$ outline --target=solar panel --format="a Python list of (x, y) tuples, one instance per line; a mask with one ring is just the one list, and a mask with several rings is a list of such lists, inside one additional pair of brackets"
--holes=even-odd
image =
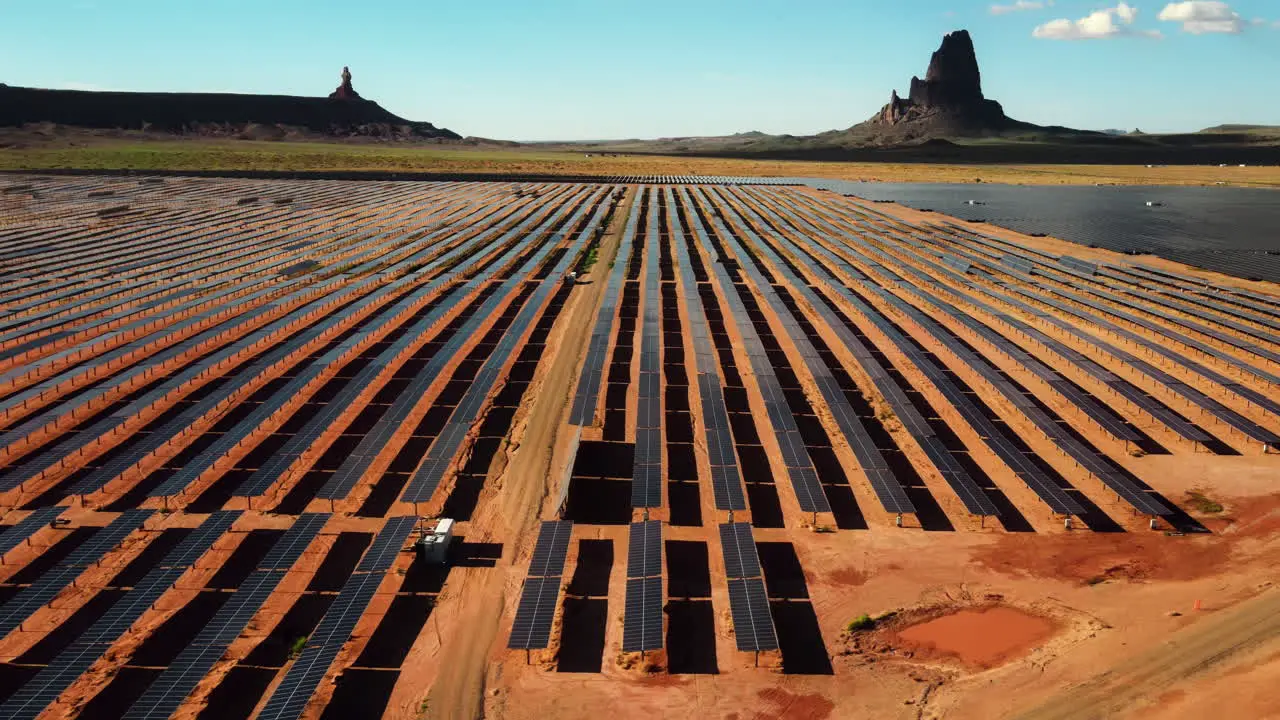
[(402, 516), (388, 519), (357, 567), (355, 572), (380, 572), (389, 569), (403, 548), (405, 541), (418, 522), (418, 516)]
[(1086, 261), (1073, 257), (1064, 255), (1057, 259), (1059, 264), (1066, 268), (1088, 275), (1096, 275), (1098, 272), (1098, 264)]
[(619, 295), (627, 266), (630, 262), (634, 237), (638, 222), (641, 203), (635, 202), (628, 218), (604, 294), (604, 301), (598, 313), (586, 361), (581, 371), (571, 412), (570, 425), (585, 426), (593, 422), (596, 409), (608, 343), (613, 329), (616, 299)]
[(193, 567), (197, 561), (219, 537), (223, 535), (242, 514), (241, 510), (220, 510), (212, 514), (176, 547), (165, 556), (162, 567), (185, 568)]
[(757, 577), (761, 576), (761, 569), (750, 523), (739, 522), (719, 524), (719, 530), (727, 578)]
[(632, 578), (660, 576), (662, 572), (662, 533), (661, 522), (656, 520), (633, 522), (630, 527), (628, 556), (627, 577)]
[[(477, 420), (486, 398), (496, 384), (502, 369), (506, 365), (537, 315), (541, 313), (551, 292), (559, 286), (560, 280), (592, 232), (587, 229), (577, 235), (550, 271), (538, 284), (531, 296), (526, 300), (459, 402), (440, 437), (434, 442), (427, 458), (414, 472), (403, 495), (404, 502), (427, 502), (442, 482), (446, 471), (466, 439), (468, 430)], [(515, 287), (529, 279), (537, 267), (563, 239), (563, 234), (557, 233), (526, 260), (523, 266), (490, 297), (489, 301), (502, 302)], [(464, 324), (449, 342), (461, 345), (473, 332)], [(597, 225), (603, 217), (604, 204), (600, 204), (589, 228)], [(467, 323), (484, 321), (485, 312), (482, 307)], [(516, 246), (509, 252), (513, 258), (528, 248)], [(452, 354), (442, 349), (432, 360)], [(587, 205), (583, 205), (574, 217), (579, 218), (585, 213)], [(433, 375), (429, 364), (422, 374)], [(571, 220), (568, 225), (573, 226), (577, 221)]]
[(154, 511), (134, 509), (125, 511), (113, 521), (75, 549), (60, 565), (68, 567), (86, 567), (96, 563), (108, 552), (116, 547), (123, 539), (142, 526)]
[(223, 655), (230, 644), (237, 639), (283, 578), (286, 570), (298, 559), (329, 517), (327, 513), (309, 513), (299, 518), (272, 547), (267, 556), (259, 565), (268, 569), (252, 572), (194, 638), (143, 693), (124, 716), (129, 720), (161, 720), (172, 715)]
[(284, 535), (258, 564), (260, 570), (288, 570), (325, 525), (330, 517), (330, 513), (305, 513), (298, 518)]
[(662, 578), (658, 577), (627, 578), (626, 586), (622, 651), (627, 652), (638, 652), (656, 650), (663, 648)]
[(3, 529), (3, 533), (0, 536), (0, 558), (8, 553), (41, 529), (49, 524), (68, 508), (62, 506), (38, 508), (14, 525)]
[(340, 647), (319, 645), (307, 645), (299, 655), (258, 716), (259, 720), (281, 720), (300, 717), (313, 696), (314, 692), (338, 654)]
[(746, 578), (728, 580), (730, 606), (736, 642), (739, 651), (748, 652), (770, 651), (780, 649), (770, 610), (763, 580), (759, 578)]
[(740, 475), (736, 465), (722, 466), (713, 465), (711, 469), (713, 497), (716, 508), (722, 510), (746, 510), (746, 502)]
[[(742, 298), (751, 294), (746, 285), (734, 283), (721, 262), (714, 267), (714, 272), (739, 330), (781, 452), (798, 502), (803, 511), (814, 513), (832, 511), (827, 496), (819, 482), (788, 402)], [(752, 261), (739, 265), (776, 313), (809, 369), (817, 378), (830, 377), (830, 371), (806, 335), (800, 328), (793, 310), (783, 302), (770, 281)], [(851, 446), (867, 447), (874, 458), (879, 454), (842, 394), (823, 396), (833, 410), (855, 420), (840, 426)], [(781, 273), (792, 279), (798, 293), (808, 290), (807, 284), (791, 272), (770, 247), (742, 221), (740, 225), (753, 249), (773, 261)], [(748, 259), (750, 254), (745, 246), (717, 215), (711, 218), (725, 244), (741, 258)], [(895, 512), (915, 512), (901, 488), (896, 495), (887, 486), (877, 493), (893, 499), (892, 507)], [(728, 216), (742, 220), (728, 204), (716, 206)], [(717, 192), (705, 193), (699, 189), (697, 194), (717, 196)], [(681, 198), (687, 198), (687, 193), (682, 189)]]
[(546, 648), (549, 644), (554, 615), (562, 578), (558, 576), (537, 578), (531, 577), (526, 579), (521, 596), (508, 645), (509, 649), (537, 649)]
[(562, 576), (572, 532), (573, 523), (569, 521), (543, 521), (540, 527), (539, 534), (534, 548), (528, 573), (532, 577)]
[[(340, 651), (350, 638), (353, 631), (386, 576), (381, 572), (357, 572), (350, 576), (309, 639), (306, 646), (269, 699), (258, 717), (279, 719), (299, 717)], [(388, 568), (413, 525), (389, 521), (377, 538), (387, 538), (375, 556), (375, 561), (366, 566), (365, 562), (360, 563), (368, 569), (383, 570)]]
[(662, 449), (661, 429), (656, 428), (637, 428), (635, 450), (636, 456), (632, 478), (632, 506), (638, 508), (660, 507), (662, 491), (661, 487), (662, 471), (661, 459)]
[(49, 603), (91, 565), (97, 562), (144, 522), (152, 511), (146, 510), (132, 510), (121, 514), (117, 519), (97, 532), (74, 550), (55, 567), (47, 571), (29, 586), (20, 590), (0, 607), (0, 638), (8, 634), (43, 606)]
[(225, 516), (212, 516), (174, 548), (131, 589), (111, 605), (97, 621), (0, 706), (0, 718), (34, 718), (53, 702), (85, 672), (122, 636), (185, 574), (188, 568), (174, 566), (181, 560), (200, 556), (213, 544), (227, 525)]

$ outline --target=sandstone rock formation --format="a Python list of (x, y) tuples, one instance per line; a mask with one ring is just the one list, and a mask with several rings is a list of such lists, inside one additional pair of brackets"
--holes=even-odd
[(344, 100), (354, 100), (361, 99), (359, 95), (353, 88), (351, 81), (352, 76), (347, 66), (344, 66), (341, 76), (342, 80), (341, 84), (334, 92), (329, 95), (329, 99)]
[(945, 36), (939, 49), (933, 54), (924, 79), (912, 77), (908, 98), (901, 98), (894, 90), (888, 104), (873, 118), (862, 125), (870, 129), (888, 130), (900, 134), (923, 135), (970, 135), (1015, 128), (1023, 125), (1006, 117), (999, 103), (985, 98), (981, 88), (981, 76), (972, 39), (967, 31), (959, 30)]

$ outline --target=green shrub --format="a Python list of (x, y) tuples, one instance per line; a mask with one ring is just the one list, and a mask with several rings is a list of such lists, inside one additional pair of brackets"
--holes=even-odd
[(866, 631), (874, 628), (876, 624), (876, 620), (864, 613), (849, 622), (846, 629), (851, 633), (853, 632)]
[(291, 644), (288, 658), (293, 659), (299, 656), (303, 650), (307, 642), (308, 638), (307, 636), (297, 636)]
[(1224, 508), (1221, 504), (1209, 498), (1197, 491), (1187, 491), (1188, 502), (1199, 512), (1203, 514), (1214, 514), (1223, 512)]

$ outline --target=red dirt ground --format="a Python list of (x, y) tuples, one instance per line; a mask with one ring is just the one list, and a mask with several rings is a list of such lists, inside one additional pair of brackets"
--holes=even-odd
[(913, 625), (897, 632), (896, 638), (914, 650), (918, 660), (931, 655), (955, 658), (966, 665), (985, 669), (999, 665), (1037, 646), (1054, 632), (1054, 624), (1046, 619), (1004, 605), (980, 609), (968, 609)]

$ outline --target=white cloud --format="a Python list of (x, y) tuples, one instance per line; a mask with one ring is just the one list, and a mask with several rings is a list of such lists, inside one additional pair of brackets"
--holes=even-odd
[(1124, 36), (1136, 36), (1161, 37), (1159, 31), (1148, 31), (1134, 30), (1130, 27), (1137, 18), (1137, 9), (1121, 1), (1116, 7), (1096, 11), (1081, 20), (1057, 19), (1036, 27), (1033, 31), (1033, 37), (1044, 39), (1067, 40), (1090, 39), (1100, 39)]
[(1054, 3), (1053, 0), (1016, 0), (1014, 3), (1006, 5), (994, 4), (990, 6), (990, 13), (993, 15), (1002, 15), (1016, 12), (1032, 10), (1039, 10), (1048, 7), (1052, 7)]
[(1242, 32), (1245, 27), (1245, 23), (1238, 13), (1234, 12), (1227, 3), (1216, 0), (1187, 0), (1183, 2), (1169, 3), (1158, 15), (1158, 20), (1181, 23), (1183, 31), (1192, 34), (1203, 34), (1212, 33), (1233, 34)]

